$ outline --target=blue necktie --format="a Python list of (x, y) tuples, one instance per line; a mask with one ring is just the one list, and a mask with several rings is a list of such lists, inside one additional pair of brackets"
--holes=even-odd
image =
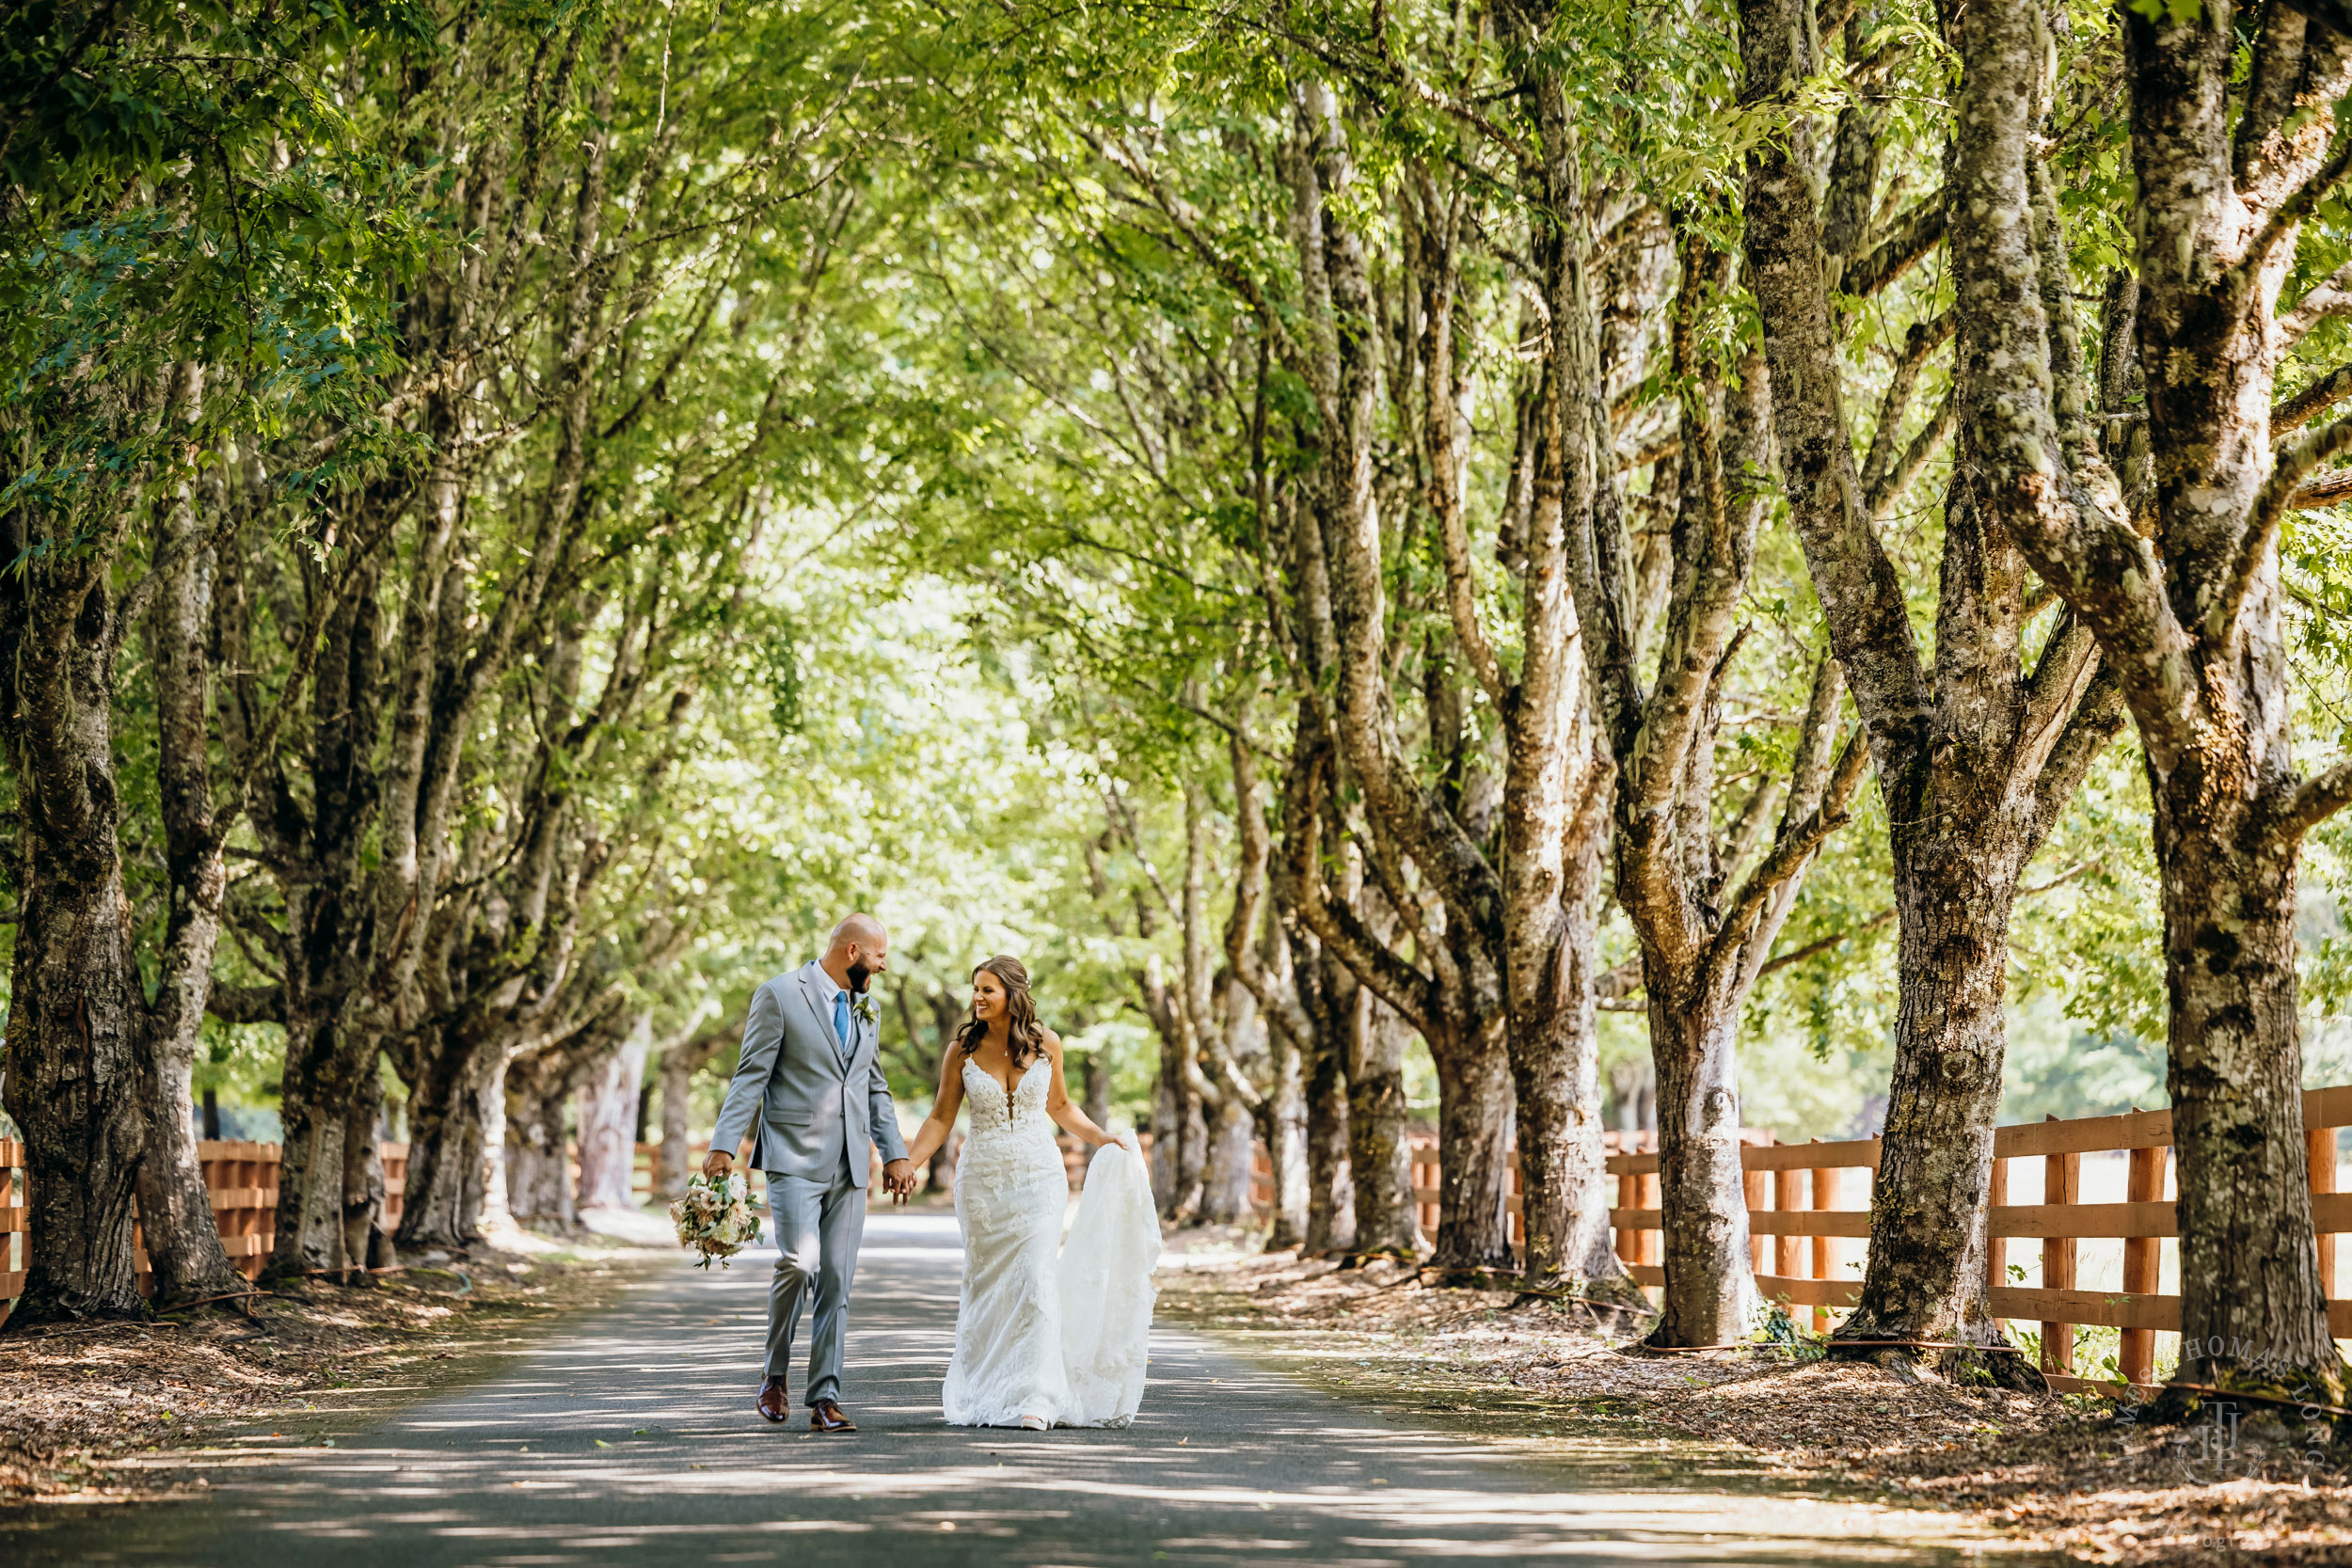
[(850, 1056), (849, 998), (846, 991), (837, 991), (834, 999), (834, 1019), (839, 1053), (845, 1065)]

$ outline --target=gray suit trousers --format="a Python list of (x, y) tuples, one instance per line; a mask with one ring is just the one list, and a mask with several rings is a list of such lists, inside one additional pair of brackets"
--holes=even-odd
[(765, 1376), (787, 1377), (793, 1340), (813, 1286), (815, 1298), (806, 1386), (802, 1396), (804, 1406), (822, 1399), (838, 1400), (846, 1342), (846, 1307), (853, 1281), (866, 1208), (866, 1186), (851, 1180), (846, 1160), (829, 1183), (779, 1172), (768, 1172), (769, 1200), (779, 1254), (771, 1288)]

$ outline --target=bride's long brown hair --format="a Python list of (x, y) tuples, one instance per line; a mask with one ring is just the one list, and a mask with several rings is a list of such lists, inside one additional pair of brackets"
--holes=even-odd
[[(994, 975), (1006, 989), (1009, 1051), (1013, 1068), (1020, 1070), (1043, 1051), (1043, 1029), (1038, 1022), (1028, 974), (1024, 965), (1011, 956), (996, 955), (975, 966), (974, 978), (983, 970)], [(987, 1023), (975, 1016), (960, 1028), (955, 1039), (966, 1057), (974, 1055), (989, 1033)]]

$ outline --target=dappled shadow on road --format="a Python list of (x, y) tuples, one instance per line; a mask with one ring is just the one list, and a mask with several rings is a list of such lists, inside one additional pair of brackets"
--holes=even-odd
[(1693, 1476), (1682, 1487), (1591, 1489), (1592, 1476), (1533, 1464), (1525, 1453), (1387, 1420), (1184, 1335), (1155, 1340), (1152, 1389), (1134, 1429), (1042, 1434), (946, 1428), (936, 1401), (951, 1339), (957, 1259), (951, 1221), (878, 1216), (863, 1257), (845, 1396), (865, 1431), (850, 1439), (762, 1426), (750, 1408), (768, 1271), (756, 1258), (707, 1280), (680, 1270), (633, 1286), (625, 1304), (546, 1346), (497, 1381), (426, 1405), (373, 1431), (310, 1433), (299, 1449), (262, 1434), (210, 1458), (211, 1503), (68, 1519), (0, 1536), (0, 1555), (21, 1561), (521, 1565), (650, 1561), (938, 1564), (1256, 1563), (1406, 1564), (1449, 1560), (1788, 1564), (1963, 1561), (1964, 1548), (1903, 1544), (1934, 1520), (1800, 1497), (1762, 1506)]

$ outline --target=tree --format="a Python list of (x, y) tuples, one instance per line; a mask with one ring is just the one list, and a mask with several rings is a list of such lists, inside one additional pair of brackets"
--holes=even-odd
[[(20, 807), (7, 1105), (26, 1134), (34, 1212), (26, 1292), (10, 1323), (144, 1311), (132, 1288), (132, 1196), (141, 1192), (162, 1295), (177, 1300), (238, 1288), (213, 1234), (184, 1103), (189, 1059), (207, 998), (220, 908), (223, 843), (246, 803), (241, 775), (215, 800), (205, 753), (205, 677), (196, 647), (207, 622), (208, 556), (243, 518), (237, 507), (213, 521), (196, 513), (252, 431), (291, 423), (335, 431), (337, 443), (280, 495), (375, 463), (384, 445), (359, 390), (382, 361), (373, 280), (407, 265), (409, 215), (364, 166), (315, 73), (331, 53), (414, 21), (395, 7), (361, 24), (331, 7), (278, 28), (184, 7), (38, 7), (10, 13), (0, 47), (0, 162), (7, 169), (0, 294), (9, 304), (5, 420), (17, 466), (4, 518), (12, 567), (0, 600), (0, 641), (19, 676), (0, 718)], [(137, 972), (121, 845), (124, 823), (115, 743), (121, 645), (143, 620), (152, 645), (170, 910), (151, 1000)], [(156, 519), (144, 576), (128, 577), (142, 515)]]
[[(2149, 488), (2125, 487), (2096, 422), (2114, 377), (2093, 377), (2083, 349), (2058, 177), (2034, 149), (2067, 85), (2050, 74), (2047, 22), (2031, 8), (2000, 5), (1942, 17), (1962, 69), (1949, 196), (1963, 447), (1978, 473), (1976, 502), (2095, 638), (2139, 735), (2149, 780), (2162, 891), (2168, 1037), (2182, 1238), (2182, 1381), (2268, 1388), (2309, 1382), (2339, 1403), (2346, 1373), (2329, 1331), (2307, 1193), (2296, 985), (2296, 866), (2302, 836), (2352, 797), (2352, 764), (2304, 776), (2296, 769), (2279, 537), (2310, 480), (2352, 446), (2352, 422), (2278, 441), (2271, 425), (2281, 357), (2299, 335), (2278, 303), (2308, 221), (2350, 167), (2341, 108), (2352, 83), (2351, 13), (2265, 5), (2246, 13), (2124, 8), (2119, 27), (2138, 202), (2135, 277), (2113, 293), (2103, 323), (2109, 366), (2136, 350), (2153, 467)], [(2342, 397), (2324, 377), (2279, 423), (2299, 425)], [(2250, 71), (2232, 63), (2250, 37)]]
[(1638, 938), (1656, 1080), (1665, 1288), (1654, 1342), (1673, 1346), (1737, 1343), (1762, 1327), (1768, 1309), (1753, 1283), (1742, 1171), (1737, 1047), (1744, 1004), (1780, 932), (1812, 857), (1843, 817), (1867, 755), (1858, 741), (1836, 750), (1844, 681), (1834, 658), (1820, 661), (1796, 742), (1778, 824), (1768, 844), (1761, 835), (1777, 781), (1760, 775), (1722, 837), (1714, 825), (1714, 757), (1724, 686), (1736, 650), (1732, 621), (1754, 563), (1769, 451), (1768, 379), (1760, 355), (1743, 356), (1734, 388), (1697, 341), (1700, 319), (1728, 281), (1728, 260), (1701, 233), (1684, 236), (1672, 331), (1674, 378), (1679, 386), (1680, 483), (1670, 536), (1670, 573), (1653, 684), (1642, 682), (1638, 630), (1626, 612), (1640, 600), (1626, 543), (1606, 531), (1581, 540), (1574, 578), (1596, 653), (1598, 701), (1615, 769), (1614, 892)]
[[(1739, 15), (1745, 102), (1774, 113), (1774, 133), (1747, 153), (1744, 272), (1762, 321), (1781, 472), (1832, 644), (1863, 721), (1889, 823), (1899, 945), (1896, 1055), (1862, 1298), (1838, 1333), (1889, 1357), (1880, 1341), (2005, 1345), (1983, 1299), (1993, 1120), (2000, 1091), (2009, 921), (2022, 873), (2121, 717), (2088, 626), (2071, 614), (2038, 622), (2024, 562), (1961, 465), (1946, 497), (1931, 657), (1921, 657), (1901, 578), (1878, 531), (1916, 369), (1951, 331), (1932, 292), (1912, 306), (1920, 315), (1881, 409), (1867, 465), (1857, 463), (1844, 408), (1836, 300), (1883, 293), (1940, 235), (1950, 192), (1875, 227), (1851, 215), (1873, 211), (1880, 170), (1871, 110), (1859, 104), (1842, 117), (1827, 192), (1818, 202), (1808, 182), (1816, 127), (1787, 107), (1824, 65), (1810, 9), (1772, 0), (1743, 0)], [(2014, 1357), (1940, 1350), (1945, 1364), (1981, 1361), (2002, 1378), (2018, 1377)], [(1859, 14), (1845, 39), (1849, 59), (1858, 60), (1873, 37)]]

